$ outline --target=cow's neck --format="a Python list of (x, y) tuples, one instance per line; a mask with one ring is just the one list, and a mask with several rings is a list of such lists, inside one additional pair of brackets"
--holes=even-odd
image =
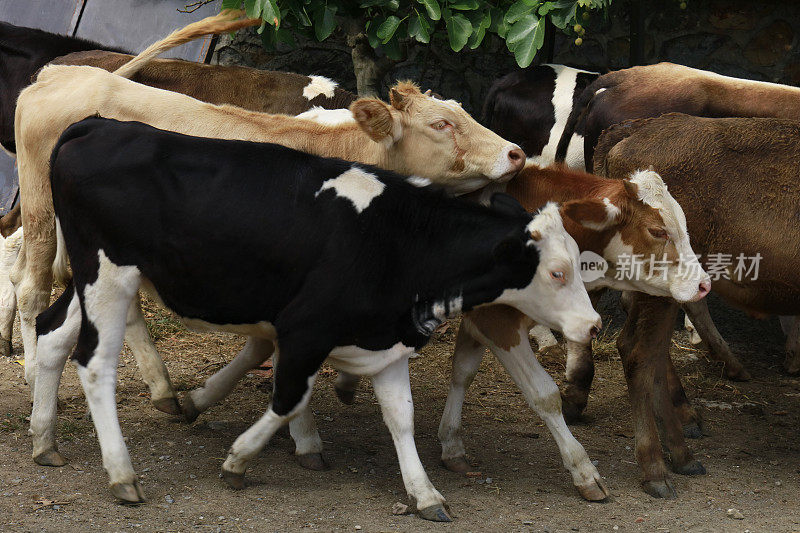
[[(283, 116), (244, 112), (251, 126), (250, 139), (255, 140), (277, 143), (297, 150), (325, 157), (333, 157), (387, 168), (388, 161), (387, 148), (383, 145), (374, 141), (355, 123), (348, 123), (336, 125), (324, 125), (312, 121)], [(240, 110), (224, 106), (234, 113), (241, 114)]]
[(593, 197), (601, 198), (615, 196), (622, 188), (618, 182), (590, 174), (558, 167), (542, 168), (532, 165), (528, 165), (513, 179), (507, 185), (506, 192), (516, 198), (526, 210), (531, 211), (538, 209), (550, 201), (562, 203), (571, 200)]
[[(531, 212), (543, 206), (548, 202), (557, 202), (562, 203), (572, 200), (588, 198), (614, 198), (622, 192), (622, 186), (619, 181), (611, 180), (590, 174), (558, 167), (544, 168), (529, 164), (507, 185), (507, 193), (515, 197), (525, 209)], [(581, 251), (590, 250), (601, 255), (616, 230), (600, 231), (591, 230), (563, 216), (564, 228), (575, 240)]]
[(407, 279), (412, 280), (410, 289), (417, 300), (414, 306), (415, 322), (430, 320), (433, 328), (446, 317), (487, 302), (499, 295), (494, 293), (499, 287), (494, 268), (494, 247), (504, 238), (511, 235), (525, 223), (524, 218), (517, 221), (490, 212), (480, 206), (459, 202), (463, 209), (457, 210), (433, 207), (422, 219), (416, 216), (414, 221), (407, 221), (404, 242), (396, 244), (403, 250), (402, 271), (410, 273)]

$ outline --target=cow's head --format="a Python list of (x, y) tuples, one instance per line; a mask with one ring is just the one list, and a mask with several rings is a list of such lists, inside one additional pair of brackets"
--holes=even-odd
[(391, 89), (390, 97), (391, 105), (377, 99), (365, 98), (357, 100), (349, 107), (356, 121), (372, 140), (382, 144), (386, 149), (387, 167), (398, 172), (424, 177), (442, 185), (459, 194), (473, 191), (493, 182), (503, 182), (512, 178), (525, 164), (525, 154), (517, 145), (507, 141), (478, 123), (454, 100), (442, 100), (421, 91), (411, 82), (401, 82)]
[[(587, 344), (599, 331), (602, 325), (600, 317), (593, 308), (578, 270), (578, 247), (575, 241), (565, 230), (556, 204), (551, 203), (537, 213), (526, 226), (522, 234), (509, 237), (496, 246), (494, 254), (497, 267), (508, 269), (518, 281), (517, 288), (508, 288), (492, 303), (502, 303), (516, 308), (537, 322), (550, 328), (562, 331), (566, 339)], [(503, 209), (499, 203), (509, 196), (495, 195), (492, 200), (492, 207)]]
[(590, 288), (604, 286), (625, 290), (635, 290), (658, 296), (669, 296), (680, 302), (695, 301), (704, 297), (710, 290), (710, 278), (697, 261), (690, 245), (684, 212), (668, 191), (661, 177), (652, 170), (634, 172), (628, 179), (621, 182), (616, 191), (601, 199), (590, 198), (566, 202), (562, 208), (562, 214), (598, 235), (590, 240), (600, 244), (597, 250), (609, 264), (609, 269), (602, 278), (589, 283)]

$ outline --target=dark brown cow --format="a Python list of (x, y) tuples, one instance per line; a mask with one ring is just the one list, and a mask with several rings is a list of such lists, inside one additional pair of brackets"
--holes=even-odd
[(574, 131), (584, 131), (584, 155), (587, 169), (592, 168), (593, 153), (602, 132), (609, 127), (629, 119), (655, 117), (665, 113), (676, 112), (708, 117), (755, 117), (800, 118), (800, 89), (784, 85), (729, 77), (706, 71), (670, 63), (661, 63), (653, 65), (638, 66), (602, 75), (587, 87), (573, 108), (556, 152), (556, 161), (564, 161)]
[[(130, 78), (132, 81), (163, 89), (186, 94), (202, 101), (218, 105), (228, 104), (254, 111), (275, 114), (297, 115), (314, 107), (321, 107), (325, 109), (347, 109), (356, 99), (356, 95), (338, 87), (337, 83), (322, 76), (308, 76), (294, 73), (261, 70), (247, 67), (210, 65), (174, 59), (155, 59)], [(55, 64), (96, 66), (112, 72), (130, 61), (133, 55), (103, 51), (73, 52), (51, 62)]]
[[(796, 222), (800, 207), (800, 183), (797, 178), (800, 161), (800, 121), (766, 118), (702, 118), (673, 113), (656, 118), (628, 121), (607, 130), (600, 139), (595, 156), (595, 173), (614, 178), (624, 178), (634, 169), (651, 166), (660, 174), (684, 209), (693, 247), (701, 255), (707, 271), (714, 254), (729, 254), (732, 262), (725, 270), (726, 279), (714, 280), (712, 288), (729, 303), (757, 315), (800, 315), (800, 245)], [(666, 470), (656, 429), (656, 419), (663, 424), (666, 446), (672, 457), (673, 465), (688, 453), (681, 431), (681, 422), (697, 422), (696, 413), (690, 408), (669, 357), (669, 340), (674, 327), (677, 305), (667, 300), (626, 293), (629, 315), (618, 340), (635, 417), (637, 459), (644, 472), (644, 488), (652, 495), (666, 497), (675, 495)], [(760, 256), (757, 280), (751, 273), (736, 270), (739, 253), (745, 258)]]

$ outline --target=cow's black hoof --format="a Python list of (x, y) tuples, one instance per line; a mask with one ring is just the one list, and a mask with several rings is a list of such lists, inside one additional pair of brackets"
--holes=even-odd
[(355, 390), (350, 390), (339, 388), (334, 385), (334, 388), (336, 395), (340, 401), (342, 403), (346, 405), (353, 405), (355, 402)]
[(683, 433), (685, 438), (694, 439), (698, 439), (703, 437), (704, 433), (699, 424), (695, 422), (684, 425), (683, 428)]
[(246, 486), (244, 473), (239, 474), (222, 469), (221, 475), (223, 479), (229, 487), (235, 490), (243, 490)]
[(158, 410), (165, 413), (176, 416), (180, 416), (182, 413), (181, 407), (177, 399), (173, 397), (166, 398), (152, 401), (153, 406)]
[(419, 509), (418, 512), (419, 517), (428, 520), (438, 522), (451, 522), (452, 520), (444, 504), (440, 504), (427, 507), (423, 509)]
[(115, 498), (124, 504), (137, 504), (145, 502), (146, 500), (144, 493), (138, 481), (134, 481), (133, 483), (116, 483), (111, 485), (110, 489)]
[(66, 460), (55, 448), (36, 455), (33, 459), (36, 463), (43, 466), (57, 467), (61, 467), (67, 464)]
[(447, 470), (458, 473), (465, 474), (469, 472), (474, 470), (464, 457), (458, 457), (446, 459), (442, 459), (441, 463)]
[(192, 399), (190, 394), (184, 395), (183, 402), (182, 411), (186, 423), (191, 424), (198, 418), (201, 413), (196, 407)]
[(322, 471), (329, 470), (330, 467), (320, 453), (310, 453), (306, 454), (295, 455), (297, 461), (300, 466), (306, 469), (316, 471)]
[(705, 475), (706, 471), (705, 467), (697, 460), (692, 460), (684, 465), (676, 467), (673, 467), (673, 471), (679, 474), (684, 475), (694, 476), (701, 475)]
[(0, 356), (11, 357), (13, 350), (10, 340), (0, 339)]
[(669, 479), (662, 480), (643, 481), (642, 486), (643, 490), (652, 497), (656, 498), (673, 499), (677, 497), (677, 493)]

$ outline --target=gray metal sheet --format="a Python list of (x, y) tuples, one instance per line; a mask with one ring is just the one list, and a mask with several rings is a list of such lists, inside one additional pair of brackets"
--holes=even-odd
[[(182, 13), (176, 10), (181, 9), (195, 0), (86, 0), (86, 6), (79, 22), (76, 36), (107, 44), (111, 44), (137, 53), (174, 30), (218, 12), (221, 6), (221, 0), (217, 0), (203, 6), (191, 13)], [(179, 58), (203, 62), (212, 38), (205, 37), (178, 47), (164, 54), (163, 57)]]
[(0, 20), (16, 25), (41, 29), (49, 32), (61, 34), (71, 34), (82, 4), (85, 0), (0, 0)]
[(15, 166), (15, 159), (10, 156), (5, 152), (0, 149), (0, 216), (4, 215), (12, 208), (16, 198), (19, 187), (18, 184), (18, 178)]
[[(217, 13), (222, 5), (220, 0), (204, 5), (192, 13), (182, 13), (178, 11), (194, 0), (0, 0), (0, 20), (17, 25), (36, 28), (54, 33), (78, 36), (104, 44), (120, 47), (137, 53), (174, 30), (195, 21)], [(18, 192), (18, 181), (14, 159), (0, 150), (0, 217), (12, 208)], [(174, 57), (203, 62), (211, 42), (211, 37), (205, 37), (172, 50), (163, 57)]]

